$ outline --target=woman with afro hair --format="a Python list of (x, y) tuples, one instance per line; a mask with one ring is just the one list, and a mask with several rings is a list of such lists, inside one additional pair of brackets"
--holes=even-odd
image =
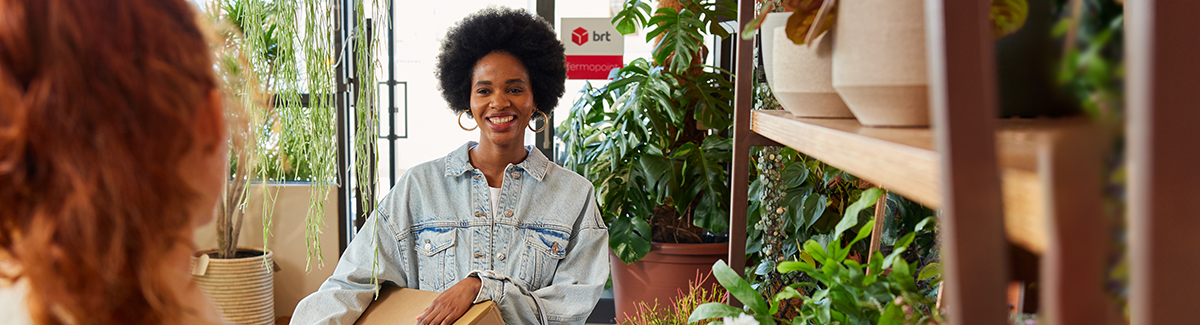
[(452, 324), (475, 302), (494, 301), (507, 324), (583, 324), (596, 303), (609, 274), (607, 252), (608, 232), (598, 210), (590, 181), (556, 165), (531, 146), (524, 146), (526, 128), (533, 130), (533, 119), (547, 120), (563, 93), (566, 74), (564, 49), (548, 22), (523, 10), (488, 8), (466, 18), (447, 32), (438, 57), (437, 72), (443, 97), (460, 119), (457, 126), (469, 131), (480, 130), (479, 142), (470, 141), (444, 157), (415, 166), (401, 178), (344, 253), (332, 276), (298, 305), (291, 321), (295, 324), (353, 323), (371, 302), (376, 290), (372, 276), (385, 285), (442, 292), (417, 318), (419, 324)]

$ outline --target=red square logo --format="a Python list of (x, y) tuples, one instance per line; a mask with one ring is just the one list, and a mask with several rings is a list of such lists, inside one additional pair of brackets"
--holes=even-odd
[(587, 42), (589, 38), (587, 29), (580, 27), (573, 30), (572, 37), (572, 41), (576, 44), (581, 46)]

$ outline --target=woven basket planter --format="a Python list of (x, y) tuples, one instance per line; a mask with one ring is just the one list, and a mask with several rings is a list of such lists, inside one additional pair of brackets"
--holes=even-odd
[(263, 254), (261, 250), (249, 248), (239, 248), (239, 256), (252, 252), (258, 256), (229, 259), (209, 258), (205, 270), (197, 270), (196, 265), (202, 255), (215, 254), (215, 250), (198, 251), (193, 258), (193, 278), (215, 303), (226, 321), (236, 324), (275, 324), (274, 291), (273, 252), (269, 251)]

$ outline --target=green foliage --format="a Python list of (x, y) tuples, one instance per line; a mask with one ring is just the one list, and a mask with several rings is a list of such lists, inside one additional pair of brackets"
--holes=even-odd
[(568, 117), (559, 128), (567, 148), (564, 166), (588, 178), (597, 187), (597, 198), (603, 216), (610, 226), (610, 245), (619, 258), (628, 263), (639, 260), (648, 252), (653, 235), (650, 231), (655, 215), (671, 215), (687, 222), (683, 225), (697, 227), (713, 232), (720, 232), (728, 227), (729, 183), (726, 169), (731, 159), (731, 141), (720, 133), (732, 124), (732, 74), (716, 67), (692, 62), (703, 46), (703, 34), (727, 35), (716, 17), (734, 17), (732, 3), (711, 1), (682, 1), (686, 9), (678, 11), (660, 10), (651, 15), (649, 5), (640, 0), (627, 0), (612, 22), (621, 33), (628, 33), (647, 28), (647, 41), (661, 35), (662, 40), (653, 51), (654, 60), (637, 59), (612, 74), (613, 80), (603, 87), (584, 86), (582, 98), (574, 104)]
[[(847, 210), (850, 201), (860, 199), (864, 186), (870, 186), (853, 176), (799, 153), (792, 148), (778, 148), (778, 154), (752, 156), (752, 166), (756, 166), (755, 176), (750, 187), (749, 198), (751, 202), (748, 212), (748, 220), (751, 226), (748, 230), (748, 238), (760, 238), (764, 237), (763, 230), (753, 225), (765, 222), (773, 211), (763, 208), (764, 201), (771, 195), (768, 184), (779, 181), (780, 185), (775, 190), (781, 192), (777, 199), (782, 209), (783, 234), (779, 235), (784, 241), (779, 245), (786, 246), (781, 252), (795, 252), (795, 245), (816, 236), (826, 236), (826, 242), (832, 239), (834, 226), (840, 223)], [(772, 180), (769, 176), (770, 172), (762, 167), (764, 159), (778, 161), (782, 166), (779, 180)], [(869, 219), (870, 211), (861, 212), (861, 207), (852, 220)], [(748, 253), (757, 253), (758, 250), (748, 248)]]
[[(916, 273), (917, 264), (895, 257), (911, 245), (911, 240), (899, 241), (888, 259), (875, 254), (866, 265), (849, 258), (842, 253), (859, 241), (870, 236), (875, 221), (868, 221), (844, 247), (839, 240), (823, 246), (811, 239), (804, 243), (804, 249), (814, 260), (781, 262), (776, 271), (783, 273), (801, 273), (816, 281), (792, 283), (768, 300), (762, 297), (721, 260), (714, 264), (713, 271), (721, 285), (746, 306), (746, 311), (762, 324), (924, 324), (932, 321), (942, 322), (941, 314), (935, 307), (936, 298), (918, 288), (917, 280), (931, 281), (935, 285), (940, 284), (940, 267), (933, 263)], [(742, 310), (717, 303), (710, 303), (697, 308), (689, 318), (691, 322), (740, 314)], [(778, 317), (783, 302), (795, 298), (803, 301), (797, 306), (798, 316), (788, 319)], [(911, 239), (915, 231), (906, 236)]]
[[(1125, 67), (1124, 68), (1123, 16), (1124, 12), (1123, 5), (1110, 0), (1083, 1), (1080, 7), (1082, 12), (1074, 14), (1066, 12), (1052, 30), (1055, 37), (1061, 37), (1068, 41), (1065, 52), (1061, 60), (1061, 69), (1058, 74), (1058, 82), (1061, 87), (1076, 97), (1086, 112), (1096, 120), (1103, 123), (1119, 123), (1122, 115)], [(1060, 10), (1067, 11), (1068, 7), (1065, 2), (1059, 4)]]
[[(319, 265), (323, 263), (319, 238), (324, 219), (324, 203), (328, 192), (337, 182), (336, 106), (332, 94), (337, 93), (336, 70), (342, 64), (356, 63), (360, 68), (353, 78), (361, 84), (373, 85), (378, 62), (369, 46), (378, 43), (367, 39), (364, 5), (377, 5), (388, 1), (356, 0), (357, 37), (347, 40), (355, 46), (340, 47), (334, 42), (338, 31), (334, 29), (336, 17), (331, 0), (217, 0), (209, 3), (207, 12), (224, 42), (217, 50), (217, 65), (227, 100), (226, 110), (231, 140), (231, 182), (218, 223), (218, 238), (235, 248), (248, 191), (247, 183), (295, 180), (311, 182), (313, 186), (306, 221), (306, 241), (309, 259), (316, 258)], [(354, 115), (359, 133), (355, 135), (355, 149), (358, 157), (369, 157), (376, 149), (375, 87), (362, 87), (355, 101)], [(263, 198), (263, 243), (269, 242), (275, 192), (266, 190)], [(370, 174), (369, 163), (359, 159), (354, 167), (360, 178)], [(357, 49), (354, 62), (338, 60), (339, 51)], [(358, 183), (364, 189), (374, 189), (374, 179), (359, 178)], [(360, 197), (368, 211), (374, 204), (373, 195)], [(307, 102), (302, 104), (302, 96), (308, 96)]]

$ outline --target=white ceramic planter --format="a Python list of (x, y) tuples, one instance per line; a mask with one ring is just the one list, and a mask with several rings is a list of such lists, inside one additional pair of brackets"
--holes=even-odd
[(785, 26), (788, 19), (792, 13), (790, 12), (776, 12), (767, 14), (759, 28), (762, 50), (762, 58), (764, 69), (769, 85), (774, 89), (775, 84), (773, 80), (773, 57), (774, 41), (773, 32), (775, 28)]
[(774, 31), (774, 66), (776, 83), (772, 85), (772, 91), (781, 105), (795, 117), (853, 118), (854, 116), (833, 87), (832, 81), (833, 31), (828, 32), (815, 39), (811, 45), (796, 45), (787, 38), (785, 27), (777, 27)]
[(929, 117), (923, 0), (858, 0), (839, 2), (833, 60), (833, 85), (854, 115), (864, 126), (920, 127), (929, 125)]
[[(209, 258), (202, 275), (193, 275), (193, 279), (209, 296), (220, 311), (224, 319), (234, 324), (260, 324), (269, 325), (275, 323), (274, 289), (273, 254), (270, 250), (264, 254), (253, 257), (226, 259)], [(197, 268), (196, 263), (204, 264), (197, 258), (193, 258), (193, 270)], [(214, 250), (197, 252), (197, 256), (214, 252)], [(239, 251), (262, 251), (249, 248), (239, 248)]]

